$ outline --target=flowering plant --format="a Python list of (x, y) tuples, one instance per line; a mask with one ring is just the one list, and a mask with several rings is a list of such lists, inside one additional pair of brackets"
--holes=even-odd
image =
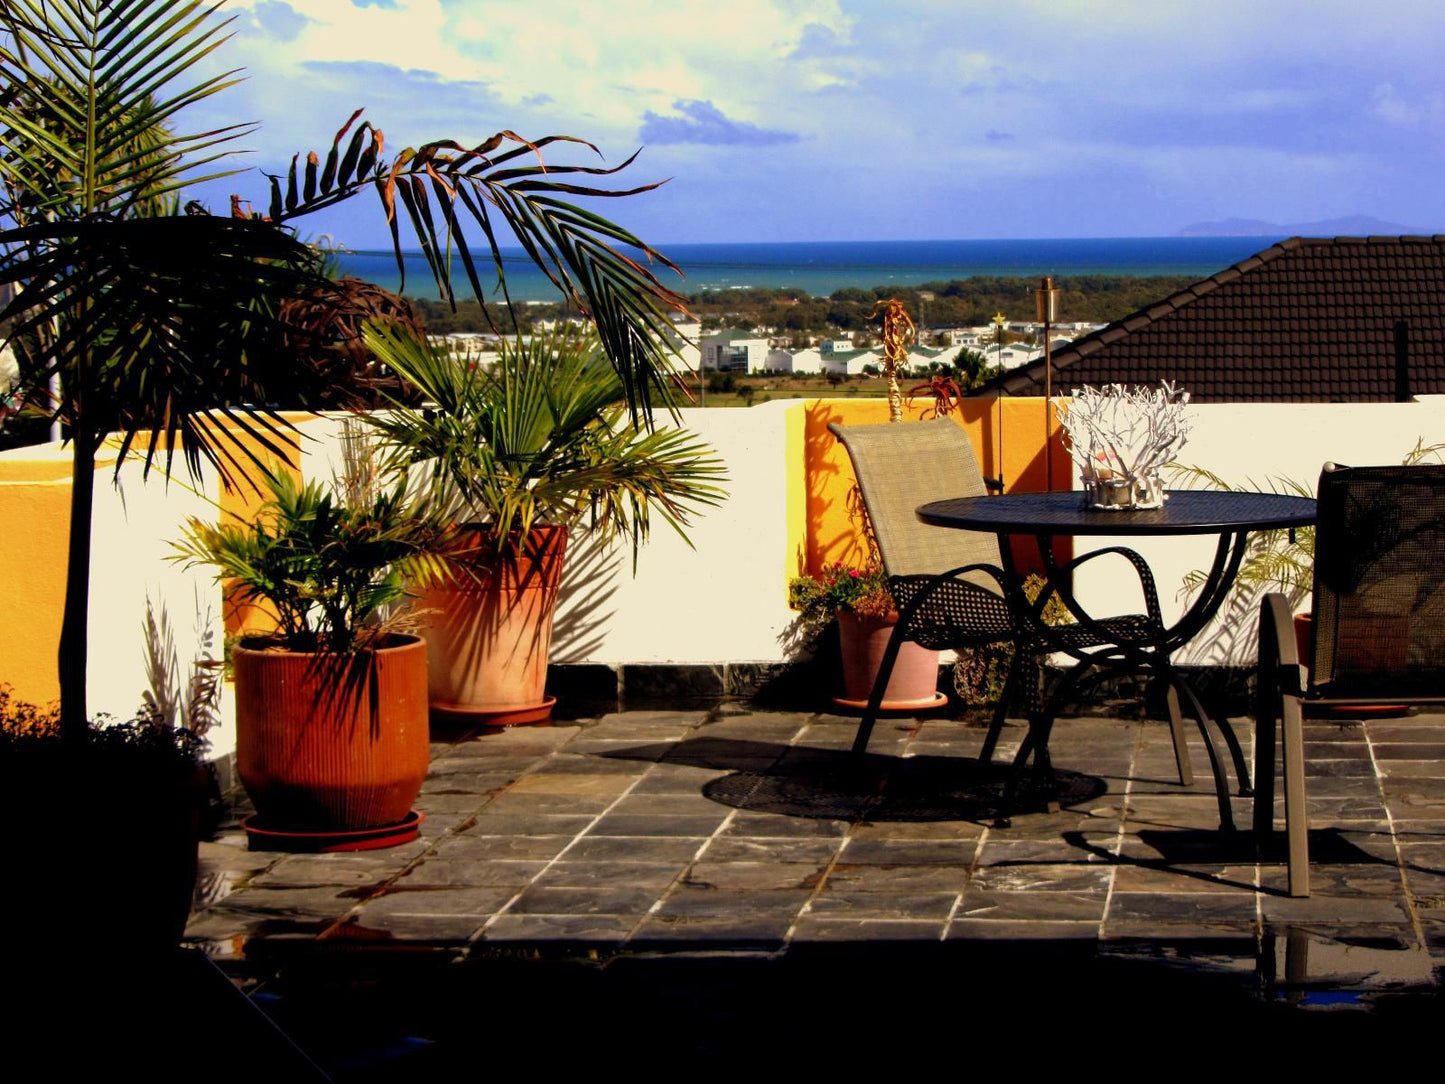
[(896, 606), (886, 587), (886, 577), (881, 566), (874, 564), (861, 569), (848, 567), (840, 562), (825, 566), (819, 573), (792, 578), (789, 584), (789, 606), (802, 614), (804, 624), (820, 628), (833, 619), (839, 611), (846, 610), (862, 617), (887, 617), (896, 613)]

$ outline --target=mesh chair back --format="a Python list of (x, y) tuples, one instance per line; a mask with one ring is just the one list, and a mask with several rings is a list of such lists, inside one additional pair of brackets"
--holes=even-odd
[[(924, 503), (941, 499), (985, 495), (987, 491), (973, 448), (965, 431), (948, 417), (927, 421), (858, 426), (828, 425), (849, 453), (887, 575), (891, 577), (938, 574), (970, 564), (1000, 565), (996, 535), (929, 526), (916, 519), (915, 508)], [(984, 574), (970, 574), (965, 578), (998, 594), (998, 583)]]
[(1311, 695), (1341, 698), (1387, 696), (1396, 699), (1445, 697), (1445, 465), (1327, 467), (1320, 477), (1317, 512), (1314, 599), (1316, 642), (1310, 677)]

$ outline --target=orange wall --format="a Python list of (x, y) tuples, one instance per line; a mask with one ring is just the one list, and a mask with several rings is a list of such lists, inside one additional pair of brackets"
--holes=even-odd
[(5, 615), (0, 630), (0, 682), (9, 682), (17, 699), (45, 706), (59, 698), (57, 659), (65, 593), (65, 558), (68, 542), (70, 484), (68, 464), (58, 480), (45, 477), (55, 473), (53, 462), (31, 463), (33, 481), (10, 480), (22, 472), (21, 465), (11, 462), (0, 485), (5, 515), (0, 516), (0, 553), (4, 553), (7, 571), (0, 579), (0, 611)]
[[(806, 489), (806, 541), (799, 552), (796, 573), (816, 572), (828, 563), (862, 564), (867, 560), (867, 545), (852, 497), (856, 481), (847, 453), (826, 428), (831, 421), (846, 424), (887, 424), (888, 414), (886, 399), (832, 399), (807, 401), (803, 406)], [(986, 476), (1003, 479), (1006, 492), (1037, 492), (1045, 489), (1046, 467), (1051, 469), (1054, 490), (1069, 490), (1071, 483), (1070, 460), (1062, 445), (1056, 411), (1051, 411), (1051, 462), (1045, 462), (1043, 398), (1004, 398), (998, 399), (964, 399), (953, 416), (968, 434)], [(905, 404), (905, 422), (919, 419), (930, 406), (930, 400), (918, 399), (911, 407)], [(1019, 560), (1032, 567), (1036, 561), (1029, 541), (1018, 549)]]

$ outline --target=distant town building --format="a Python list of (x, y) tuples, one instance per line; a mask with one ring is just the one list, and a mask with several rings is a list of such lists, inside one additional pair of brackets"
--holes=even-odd
[(727, 330), (701, 338), (701, 358), (704, 369), (722, 372), (748, 373), (765, 371), (768, 367), (769, 345), (767, 338), (756, 337), (750, 332)]

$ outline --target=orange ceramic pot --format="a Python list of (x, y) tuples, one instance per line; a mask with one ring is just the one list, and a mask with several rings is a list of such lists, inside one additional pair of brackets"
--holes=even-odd
[[(839, 706), (860, 710), (866, 706), (896, 620), (896, 614), (889, 618), (862, 617), (847, 611), (839, 611), (838, 618), (844, 690), (843, 696), (833, 698)], [(938, 706), (946, 702), (946, 696), (938, 691), (939, 653), (908, 641), (902, 645), (885, 690), (882, 711), (916, 710)]]
[(553, 700), (544, 693), (553, 622), (567, 540), (567, 528), (560, 526), (535, 526), (525, 538), (514, 533), (501, 545), (481, 530), (464, 530), (461, 546), (476, 575), (453, 577), (449, 583), (424, 590), (417, 604), (425, 622), (422, 631), (428, 650), (430, 703), (434, 711), (495, 725), (542, 721), (548, 716)]
[(287, 832), (355, 832), (406, 822), (429, 768), (429, 734), (426, 687), (426, 646), (417, 636), (391, 636), (382, 648), (355, 656), (355, 685), (339, 692), (325, 666), (335, 657), (263, 648), (264, 641), (246, 641), (234, 650), (238, 774), (257, 810), (256, 823), (269, 830)]

